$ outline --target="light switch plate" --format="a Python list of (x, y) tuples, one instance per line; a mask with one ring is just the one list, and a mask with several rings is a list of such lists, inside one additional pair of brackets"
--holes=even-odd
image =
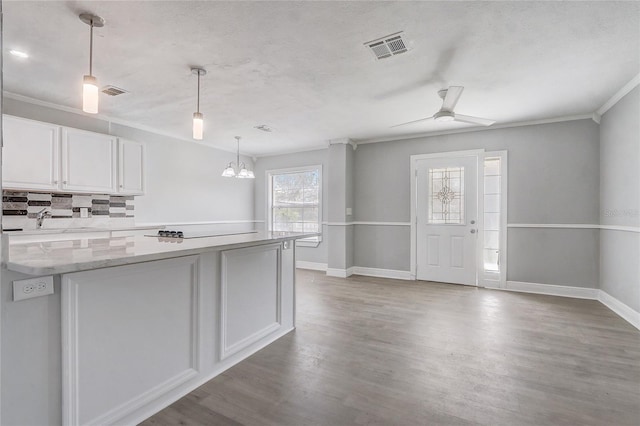
[(347, 216), (351, 216), (352, 214), (352, 208), (346, 208), (346, 214)]
[(53, 276), (46, 276), (42, 277), (32, 278), (21, 280), (17, 280), (13, 281), (13, 300), (18, 301), (26, 299), (49, 295), (54, 293), (53, 280)]
[(88, 212), (88, 208), (86, 207), (81, 207), (80, 210), (80, 217), (83, 218), (87, 218), (89, 217)]

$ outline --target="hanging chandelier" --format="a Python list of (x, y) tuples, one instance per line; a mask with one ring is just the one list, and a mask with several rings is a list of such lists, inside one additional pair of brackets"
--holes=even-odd
[(105, 23), (104, 19), (98, 16), (88, 13), (83, 13), (79, 15), (81, 21), (90, 26), (90, 39), (89, 62), (89, 74), (83, 76), (83, 106), (82, 108), (84, 112), (95, 114), (98, 113), (99, 92), (97, 79), (92, 75), (93, 65), (93, 31), (94, 27), (103, 27)]
[(237, 153), (236, 162), (230, 162), (224, 170), (222, 174), (223, 177), (233, 177), (241, 179), (254, 179), (255, 177), (253, 171), (247, 169), (245, 163), (240, 161), (239, 146), (241, 137), (239, 136), (234, 137), (237, 141)]

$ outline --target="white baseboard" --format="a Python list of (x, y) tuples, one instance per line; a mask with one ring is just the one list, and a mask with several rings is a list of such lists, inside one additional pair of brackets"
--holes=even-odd
[(353, 267), (352, 267), (345, 269), (331, 268), (327, 268), (326, 271), (326, 275), (329, 276), (335, 277), (346, 278), (352, 275), (353, 273)]
[(296, 261), (296, 268), (320, 271), (327, 271), (327, 264), (325, 263), (312, 262), (304, 261)]
[(296, 261), (296, 268), (320, 271), (325, 271), (327, 276), (346, 278), (354, 274), (358, 275), (375, 277), (408, 280), (415, 280), (415, 277), (411, 275), (410, 271), (397, 270), (363, 267), (355, 266), (347, 269), (329, 268), (326, 263), (322, 263), (303, 261)]
[(406, 280), (412, 280), (411, 271), (396, 270), (364, 267), (360, 267), (356, 266), (352, 268), (353, 270), (353, 274), (367, 276), (376, 277), (397, 279)]
[[(640, 312), (636, 311), (624, 303), (600, 289), (555, 285), (523, 282), (507, 281), (506, 286), (503, 290), (567, 297), (584, 299), (597, 300), (625, 320), (635, 327), (640, 330)], [(496, 288), (491, 286), (487, 286), (487, 288)]]
[(599, 290), (599, 294), (597, 300), (599, 301), (610, 309), (625, 320), (638, 329), (640, 329), (640, 312), (636, 311), (624, 303), (610, 295), (603, 290)]
[(508, 281), (507, 280), (505, 290), (524, 292), (529, 293), (550, 295), (586, 299), (597, 300), (599, 290), (594, 288), (587, 288), (570, 286), (554, 285), (524, 282)]

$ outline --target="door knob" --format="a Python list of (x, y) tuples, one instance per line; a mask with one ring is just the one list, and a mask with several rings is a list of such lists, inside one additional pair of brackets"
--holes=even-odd
[(470, 233), (475, 234), (476, 233), (476, 229), (472, 229), (471, 228)]
[(475, 220), (471, 220), (470, 223), (471, 225), (472, 223), (472, 225), (476, 223), (476, 221)]

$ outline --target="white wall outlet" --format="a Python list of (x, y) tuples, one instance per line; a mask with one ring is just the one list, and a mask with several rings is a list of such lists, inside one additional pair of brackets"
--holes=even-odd
[(89, 216), (88, 212), (88, 208), (86, 207), (81, 207), (80, 210), (80, 217), (83, 218), (88, 218)]
[(53, 280), (53, 276), (46, 276), (44, 277), (39, 277), (13, 281), (13, 300), (16, 301), (52, 294), (54, 293)]
[(347, 216), (351, 216), (352, 214), (352, 210), (353, 212), (352, 208), (348, 208), (350, 207), (346, 208), (346, 214)]

